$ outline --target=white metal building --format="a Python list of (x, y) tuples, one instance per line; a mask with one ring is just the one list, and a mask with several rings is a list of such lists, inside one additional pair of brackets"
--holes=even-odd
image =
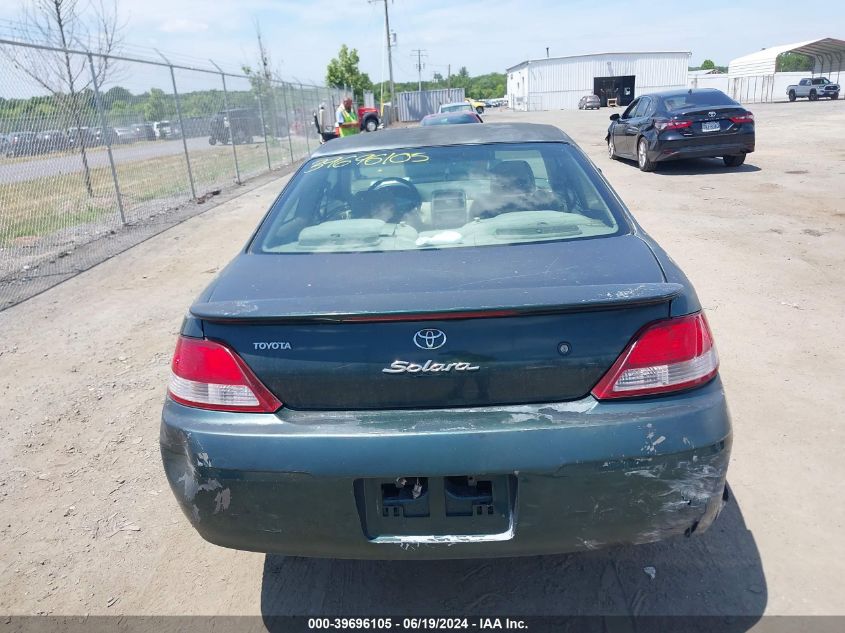
[[(780, 100), (786, 99), (786, 89), (789, 84), (797, 83), (801, 78), (811, 74), (827, 76), (831, 81), (839, 82), (841, 73), (845, 68), (845, 41), (833, 38), (822, 38), (804, 42), (770, 47), (733, 60), (729, 64), (727, 93), (733, 98), (745, 103)], [(813, 70), (809, 73), (776, 73), (777, 58), (784, 53), (795, 53), (804, 55), (813, 59)]]
[(686, 51), (672, 52), (645, 52), (607, 53), (528, 60), (507, 69), (507, 95), (511, 108), (521, 110), (576, 109), (581, 96), (597, 94), (605, 106), (608, 99), (616, 98), (619, 105), (628, 105), (638, 94), (673, 89), (683, 89), (687, 84), (687, 75), (690, 52)]

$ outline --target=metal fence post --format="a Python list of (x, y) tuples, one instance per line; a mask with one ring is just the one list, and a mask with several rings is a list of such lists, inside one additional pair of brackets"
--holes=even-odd
[(290, 112), (288, 103), (286, 85), (283, 81), (282, 84), (282, 94), (284, 102), (285, 108), (285, 124), (287, 133), (289, 148), (291, 163), (292, 165), (294, 162), (294, 156), (292, 146), (291, 129), (290, 125), (289, 112)]
[(230, 117), (230, 112), (226, 82), (226, 74), (213, 60), (209, 60), (217, 69), (220, 73), (222, 82), (224, 101), (224, 106), (226, 113), (226, 118), (229, 122), (229, 133), (230, 141), (232, 146), (234, 163), (237, 184), (242, 184), (238, 161), (234, 131)]
[(267, 137), (267, 129), (264, 116), (261, 94), (260, 92), (257, 96), (259, 110), (260, 120), (261, 122), (266, 154), (267, 160), (268, 170), (272, 170), (272, 168)]
[(191, 189), (192, 199), (196, 200), (197, 198), (195, 186), (186, 138), (186, 132), (184, 124), (173, 66), (169, 66), (178, 119), (181, 133), (183, 147)]
[(112, 151), (110, 134), (106, 132), (106, 121), (101, 99), (96, 73), (93, 62), (93, 55), (90, 53), (87, 54), (94, 92), (95, 104), (98, 112), (102, 131), (102, 135), (106, 142), (107, 150), (119, 212), (121, 223), (126, 225), (125, 213)]
[(308, 132), (307, 117), (304, 91), (303, 86), (300, 81), (299, 85), (300, 87), (300, 92), (301, 102), (303, 106), (302, 112), (303, 122), (303, 131), (305, 136), (307, 151), (310, 156), (310, 144)]

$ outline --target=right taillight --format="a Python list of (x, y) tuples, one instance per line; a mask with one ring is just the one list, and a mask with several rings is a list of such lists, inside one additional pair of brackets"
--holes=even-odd
[(180, 336), (173, 358), (168, 393), (173, 400), (184, 405), (208, 410), (272, 413), (283, 405), (259, 380), (236, 352), (223, 344), (208, 340)]
[(751, 112), (747, 112), (744, 114), (730, 117), (731, 121), (736, 124), (753, 123), (755, 118)]
[(591, 391), (596, 399), (610, 399), (652, 395), (687, 389), (704, 383), (712, 379), (718, 372), (718, 357), (707, 321), (701, 312), (690, 315), (655, 322), (643, 329), (626, 348), (614, 364)]

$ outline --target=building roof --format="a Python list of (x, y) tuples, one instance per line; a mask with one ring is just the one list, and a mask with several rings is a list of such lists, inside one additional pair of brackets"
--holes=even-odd
[(842, 70), (845, 60), (845, 41), (833, 38), (822, 38), (814, 40), (770, 47), (732, 60), (729, 65), (729, 76), (740, 76), (767, 75), (776, 72), (776, 62), (779, 55), (786, 53), (796, 53), (806, 55), (815, 59), (817, 66), (824, 70), (826, 65), (830, 66), (831, 70)]
[(511, 67), (506, 68), (506, 72), (511, 72), (529, 64), (555, 61), (578, 58), (611, 56), (634, 55), (642, 56), (653, 55), (682, 55), (691, 56), (691, 51), (630, 51), (626, 52), (604, 52), (574, 55), (545, 58), (531, 59), (521, 62)]
[(692, 77), (708, 75), (713, 74), (719, 74), (722, 72), (717, 69), (713, 68), (714, 69), (707, 69), (689, 70), (688, 75)]
[(362, 133), (332, 140), (320, 146), (311, 156), (318, 157), (352, 153), (386, 151), (409, 148), (497, 143), (550, 142), (561, 142), (570, 143), (571, 139), (557, 127), (550, 125), (523, 123), (486, 123), (475, 125), (452, 125), (398, 128), (379, 131), (371, 133)]

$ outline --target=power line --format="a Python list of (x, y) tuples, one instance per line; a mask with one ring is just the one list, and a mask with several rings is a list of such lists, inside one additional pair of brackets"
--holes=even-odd
[(426, 50), (424, 49), (413, 49), (411, 53), (416, 53), (417, 59), (416, 68), (418, 72), (418, 91), (422, 91), (422, 70), (424, 66), (422, 59), (423, 57), (427, 57)]

